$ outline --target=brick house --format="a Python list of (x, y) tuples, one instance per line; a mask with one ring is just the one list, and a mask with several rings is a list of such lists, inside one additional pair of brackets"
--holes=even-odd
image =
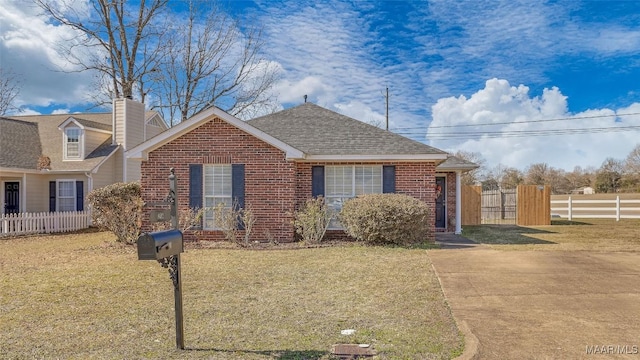
[[(283, 242), (293, 241), (292, 215), (297, 205), (312, 197), (322, 195), (330, 206), (339, 209), (343, 201), (360, 194), (394, 192), (410, 195), (427, 203), (432, 209), (439, 206), (429, 220), (434, 230), (461, 232), (460, 224), (450, 219), (459, 217), (460, 201), (459, 182), (461, 172), (473, 169), (476, 165), (452, 157), (443, 151), (361, 122), (310, 103), (306, 103), (280, 112), (247, 121), (242, 121), (216, 108), (209, 108), (152, 139), (137, 146), (127, 152), (128, 158), (142, 161), (141, 183), (143, 200), (148, 204), (160, 202), (167, 197), (169, 168), (174, 168), (178, 181), (177, 201), (180, 209), (212, 207), (219, 203), (229, 204), (235, 200), (241, 207), (251, 206), (257, 218), (252, 237), (256, 240), (273, 239)], [(207, 211), (203, 220), (201, 239), (218, 240), (223, 238), (222, 232), (216, 229), (212, 212)], [(336, 222), (327, 234), (332, 237), (344, 234)], [(143, 230), (150, 230), (149, 215), (146, 211), (143, 222)]]

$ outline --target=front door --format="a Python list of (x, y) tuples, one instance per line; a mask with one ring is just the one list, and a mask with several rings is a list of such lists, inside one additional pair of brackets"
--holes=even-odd
[(446, 228), (446, 182), (444, 177), (436, 177), (436, 189), (435, 193), (436, 197), (436, 205), (435, 203), (436, 211), (436, 228)]
[(4, 208), (4, 213), (20, 213), (19, 204), (19, 188), (20, 182), (5, 182), (4, 191), (4, 197), (5, 201)]

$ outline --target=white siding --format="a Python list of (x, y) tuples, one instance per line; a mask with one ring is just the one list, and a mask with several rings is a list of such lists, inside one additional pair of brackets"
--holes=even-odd
[(124, 129), (125, 102), (124, 99), (118, 99), (114, 101), (113, 110), (115, 118), (115, 122), (113, 125), (113, 132), (116, 145), (117, 144), (124, 144), (125, 141), (124, 136), (125, 136)]
[(84, 147), (85, 145), (85, 157), (88, 155), (110, 137), (110, 135), (104, 133), (88, 130), (86, 130), (84, 137), (85, 142)]
[[(113, 183), (122, 181), (122, 176), (120, 170), (120, 177), (117, 177), (118, 172), (116, 171), (117, 153), (116, 154), (103, 163), (98, 170), (98, 172), (92, 175), (93, 181), (93, 190)], [(119, 149), (118, 152), (122, 152)]]
[(141, 180), (141, 161), (137, 160), (129, 159), (127, 159), (127, 167), (126, 182), (139, 181)]

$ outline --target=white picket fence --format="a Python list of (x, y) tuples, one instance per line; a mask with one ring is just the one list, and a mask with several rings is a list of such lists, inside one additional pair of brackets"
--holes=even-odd
[[(640, 207), (630, 206), (626, 205), (640, 205), (640, 200), (630, 199), (622, 199), (618, 196), (614, 199), (602, 199), (574, 200), (571, 196), (566, 200), (551, 200), (551, 214), (565, 217), (569, 220), (576, 218), (607, 218), (619, 220), (622, 219), (640, 219)], [(554, 206), (554, 204), (561, 204), (565, 207)]]
[(0, 236), (47, 233), (66, 232), (75, 231), (88, 228), (91, 223), (90, 211), (82, 211), (80, 212), (58, 212), (24, 213), (6, 214), (0, 215)]

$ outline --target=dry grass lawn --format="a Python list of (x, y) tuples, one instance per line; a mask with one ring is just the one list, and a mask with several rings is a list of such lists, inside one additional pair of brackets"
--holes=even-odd
[[(186, 351), (175, 350), (173, 287), (166, 270), (154, 261), (138, 261), (135, 248), (116, 244), (110, 233), (79, 234), (0, 239), (0, 325), (0, 359), (13, 359), (329, 359), (331, 346), (337, 343), (367, 343), (373, 345), (383, 359), (448, 359), (461, 353), (463, 344), (425, 250), (352, 246), (290, 250), (187, 249), (183, 256), (185, 339)], [(345, 337), (339, 333), (343, 329), (356, 329), (355, 335)]]
[(512, 225), (490, 225), (464, 226), (464, 236), (477, 242), (487, 244), (495, 249), (508, 250), (532, 250), (589, 251), (613, 251), (640, 252), (640, 220), (634, 219), (623, 219), (618, 222), (612, 219), (580, 219), (579, 221), (553, 220), (551, 226), (541, 226), (523, 227)]

